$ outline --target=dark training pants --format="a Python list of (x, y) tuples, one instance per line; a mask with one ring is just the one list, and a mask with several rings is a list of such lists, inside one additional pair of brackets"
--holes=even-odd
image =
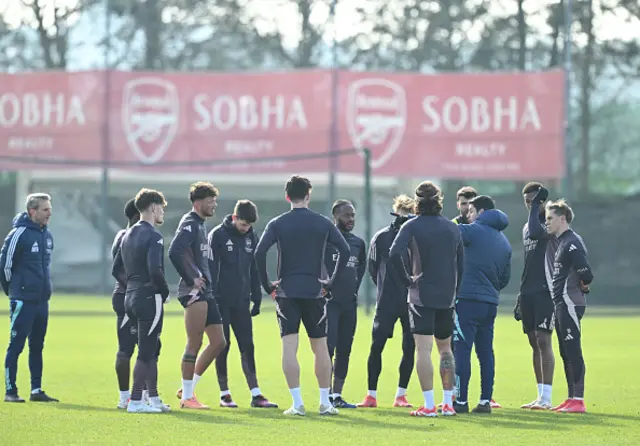
[(495, 372), (495, 362), (493, 348), (494, 325), (497, 314), (497, 305), (482, 302), (463, 300), (458, 300), (456, 304), (454, 337), (455, 351), (457, 401), (468, 402), (468, 388), (471, 375), (471, 351), (474, 346), (480, 364), (481, 378), (481, 395), (480, 400), (492, 400)]
[(568, 398), (584, 398), (584, 393), (585, 373), (586, 369), (581, 346), (581, 321), (585, 313), (586, 306), (570, 306), (563, 303), (555, 306), (555, 315), (557, 322), (557, 328), (556, 332), (558, 337), (560, 353), (563, 361), (568, 389)]
[(40, 389), (42, 380), (43, 362), (42, 354), (48, 323), (48, 301), (32, 301), (10, 300), (10, 338), (5, 360), (6, 393), (16, 395), (18, 391), (16, 384), (16, 380), (18, 364), (18, 359), (24, 348), (27, 338), (29, 342), (29, 366), (31, 377), (31, 390)]
[(252, 329), (252, 322), (249, 305), (242, 304), (237, 306), (225, 306), (221, 305), (219, 308), (222, 320), (224, 336), (227, 341), (226, 347), (216, 359), (215, 364), (220, 390), (225, 391), (229, 390), (228, 383), (228, 372), (227, 359), (231, 344), (230, 329), (232, 329), (236, 339), (240, 353), (242, 368), (250, 389), (258, 387), (256, 373), (255, 356), (255, 352)]
[(347, 377), (350, 356), (357, 323), (357, 303), (336, 303), (329, 301), (327, 305), (327, 321), (328, 325), (327, 342), (329, 350), (329, 355), (333, 359), (335, 354), (334, 367), (334, 374), (335, 378), (344, 381)]

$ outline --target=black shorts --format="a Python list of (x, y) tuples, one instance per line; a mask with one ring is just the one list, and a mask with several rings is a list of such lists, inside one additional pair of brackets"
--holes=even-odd
[(125, 306), (126, 314), (130, 320), (130, 324), (136, 328), (137, 333), (138, 355), (138, 359), (145, 361), (149, 361), (158, 357), (160, 350), (160, 337), (162, 332), (164, 315), (163, 302), (161, 295), (159, 294), (147, 296), (137, 296), (128, 294), (125, 298)]
[(190, 295), (180, 296), (179, 295), (178, 300), (184, 309), (196, 302), (200, 302), (204, 301), (208, 303), (207, 310), (207, 315), (206, 320), (205, 327), (211, 325), (222, 324), (222, 318), (216, 300), (211, 295), (207, 296), (197, 295), (194, 299), (194, 297)]
[(522, 317), (522, 324), (524, 333), (531, 333), (535, 331), (542, 331), (550, 333), (554, 330), (555, 321), (554, 318), (554, 303), (549, 293), (538, 293), (540, 294), (520, 295), (520, 309)]
[(400, 320), (403, 333), (412, 331), (409, 320), (408, 305), (405, 303), (394, 304), (394, 305), (377, 304), (373, 320), (372, 334), (373, 338), (382, 337), (389, 339), (393, 337), (394, 328), (397, 321)]
[(250, 351), (253, 347), (252, 317), (251, 319), (250, 309), (248, 305), (230, 306), (223, 305), (218, 307), (221, 315), (224, 335), (228, 345), (230, 345), (230, 329), (232, 329), (238, 344), (238, 348), (241, 353)]
[(327, 311), (325, 299), (312, 299), (286, 298), (278, 297), (276, 300), (276, 313), (281, 337), (291, 334), (296, 334), (299, 332), (300, 322), (304, 324), (307, 334), (309, 338), (321, 338), (327, 336)]
[(557, 323), (557, 334), (559, 342), (560, 351), (562, 358), (568, 358), (577, 357), (582, 355), (581, 348), (581, 320), (585, 314), (586, 306), (568, 306), (563, 303), (555, 307), (556, 312), (555, 315)]
[(412, 304), (409, 304), (408, 314), (412, 333), (420, 335), (433, 335), (437, 339), (443, 340), (452, 336), (454, 327), (454, 308), (444, 309), (434, 309), (416, 306)]

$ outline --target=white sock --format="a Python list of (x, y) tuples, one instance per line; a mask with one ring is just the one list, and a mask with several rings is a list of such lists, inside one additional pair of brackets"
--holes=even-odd
[(584, 400), (583, 396), (582, 398), (578, 397), (575, 397), (571, 399), (574, 399), (572, 400), (582, 401)]
[(148, 390), (143, 390), (142, 393), (142, 399), (145, 400), (149, 399), (149, 394)]
[(377, 391), (375, 390), (368, 390), (368, 395), (374, 398), (377, 398)]
[(433, 389), (428, 391), (423, 391), (424, 400), (425, 402), (425, 406), (423, 406), (427, 409), (432, 409), (435, 407), (434, 398), (434, 393)]
[(538, 393), (538, 398), (541, 398), (543, 393), (543, 385), (542, 383), (538, 383), (537, 385)]
[(407, 395), (406, 394), (406, 391), (407, 389), (399, 387), (397, 389), (396, 398)]
[(40, 392), (42, 390), (39, 388), (35, 389), (34, 388), (31, 392), (31, 394), (36, 394)]
[(541, 398), (543, 401), (548, 402), (550, 403), (552, 399), (552, 385), (545, 385), (547, 384), (543, 385), (543, 386)]
[(480, 405), (484, 405), (490, 403), (490, 401), (488, 400), (480, 400), (479, 403)]
[(261, 390), (257, 387), (250, 390), (252, 397), (256, 397), (262, 394)]
[(331, 404), (329, 398), (329, 393), (330, 389), (328, 388), (320, 388), (320, 404), (325, 406), (329, 406)]
[(332, 396), (332, 397), (335, 401), (336, 398), (341, 398), (341, 394), (339, 393), (334, 393)]
[(200, 375), (194, 373), (193, 378), (193, 382), (194, 390), (195, 392), (195, 387), (196, 385), (199, 381), (201, 377)]
[(191, 398), (193, 398), (193, 391), (194, 385), (193, 380), (184, 380), (183, 378), (182, 383), (182, 401), (187, 400)]
[(120, 401), (125, 401), (129, 399), (130, 399), (130, 391), (128, 390), (124, 390), (126, 391), (121, 391), (119, 392), (120, 396)]
[(445, 390), (443, 391), (444, 397), (444, 404), (447, 405), (452, 406), (453, 404), (453, 390)]
[(293, 406), (297, 408), (303, 406), (303, 400), (302, 400), (300, 388), (299, 387), (297, 388), (293, 388), (289, 389), (292, 396), (293, 402)]
[(220, 393), (220, 397), (222, 398), (227, 395), (230, 395), (230, 391), (228, 390), (224, 390), (226, 391), (221, 391)]

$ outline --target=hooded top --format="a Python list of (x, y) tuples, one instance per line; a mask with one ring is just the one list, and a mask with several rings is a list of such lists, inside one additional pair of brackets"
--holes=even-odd
[(458, 225), (461, 231), (464, 247), (464, 271), (460, 288), (457, 295), (457, 299), (485, 302), (497, 305), (499, 301), (499, 292), (508, 285), (510, 278), (512, 249), (506, 237), (502, 232), (509, 224), (507, 215), (498, 209), (490, 209), (481, 213), (473, 223)]
[(6, 237), (0, 253), (0, 283), (4, 291), (12, 300), (47, 301), (51, 297), (52, 287), (50, 276), (50, 269), (52, 253), (54, 247), (52, 235), (46, 226), (41, 226), (30, 219), (27, 212), (23, 212), (16, 215), (13, 220), (13, 228)]
[(232, 215), (227, 215), (221, 224), (212, 229), (208, 235), (208, 244), (212, 252), (212, 259), (209, 264), (213, 285), (213, 293), (219, 305), (226, 306), (235, 306), (248, 304), (250, 300), (259, 305), (262, 298), (259, 278), (254, 257), (254, 251), (257, 244), (257, 238), (252, 227), (244, 234), (240, 233), (233, 224)]

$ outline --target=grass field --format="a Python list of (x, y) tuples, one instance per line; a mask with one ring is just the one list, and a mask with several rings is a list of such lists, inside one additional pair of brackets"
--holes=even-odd
[[(168, 304), (160, 363), (159, 393), (175, 410), (169, 414), (147, 415), (128, 414), (115, 409), (118, 395), (113, 367), (116, 349), (115, 318), (108, 298), (55, 296), (51, 303), (51, 316), (45, 350), (44, 389), (62, 401), (56, 404), (0, 404), (0, 445), (175, 444), (273, 444), (296, 445), (326, 444), (335, 441), (341, 444), (422, 444), (429, 443), (466, 445), (481, 442), (495, 444), (629, 445), (640, 444), (640, 387), (634, 376), (640, 368), (640, 343), (635, 335), (640, 319), (640, 312), (589, 310), (584, 321), (584, 348), (587, 365), (586, 399), (589, 414), (580, 415), (530, 412), (517, 408), (535, 397), (535, 385), (531, 369), (530, 349), (519, 325), (506, 313), (497, 320), (495, 347), (497, 366), (495, 397), (504, 407), (487, 416), (461, 415), (451, 418), (426, 419), (409, 417), (407, 409), (392, 409), (400, 352), (398, 336), (391, 340), (385, 352), (378, 396), (380, 408), (344, 410), (336, 417), (317, 416), (318, 392), (306, 335), (301, 338), (302, 392), (308, 412), (307, 418), (284, 418), (279, 410), (252, 409), (234, 341), (230, 355), (231, 391), (240, 409), (215, 408), (204, 412), (187, 412), (179, 409), (175, 394), (180, 382), (180, 360), (184, 344), (181, 307), (174, 299)], [(290, 397), (280, 368), (280, 344), (274, 311), (267, 301), (262, 314), (254, 319), (258, 374), (262, 391), (285, 410), (290, 404)], [(366, 393), (366, 361), (370, 341), (371, 319), (361, 312), (344, 397), (350, 401), (360, 401)], [(213, 366), (199, 383), (197, 392), (201, 401), (215, 407), (219, 394)], [(558, 355), (553, 403), (564, 401), (566, 389), (561, 362)], [(28, 396), (29, 380), (26, 348), (20, 360), (18, 384), (24, 397)], [(409, 388), (409, 400), (419, 406), (422, 400), (415, 373)], [(473, 378), (470, 389), (472, 403), (479, 397), (478, 368), (474, 358)], [(3, 307), (0, 328), (2, 343), (6, 346), (9, 320)], [(437, 400), (441, 397), (440, 384), (436, 383)]]

